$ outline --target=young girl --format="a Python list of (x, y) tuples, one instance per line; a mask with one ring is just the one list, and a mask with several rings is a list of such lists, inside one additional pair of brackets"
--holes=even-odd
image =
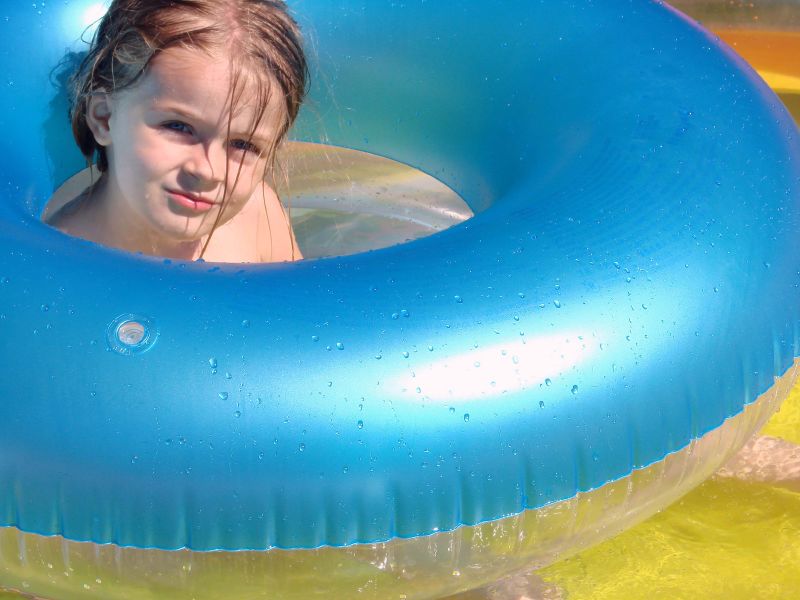
[(296, 117), (306, 91), (307, 69), (298, 28), (281, 0), (114, 0), (98, 27), (88, 54), (74, 77), (75, 93), (71, 114), (73, 134), (83, 155), (99, 174), (92, 184), (47, 218), (47, 222), (65, 233), (129, 251), (174, 258), (230, 262), (263, 262), (291, 260), (301, 258), (288, 219), (272, 187), (276, 151)]

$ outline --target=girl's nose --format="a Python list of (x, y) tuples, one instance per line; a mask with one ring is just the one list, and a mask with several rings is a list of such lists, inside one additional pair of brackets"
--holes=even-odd
[(202, 185), (207, 186), (215, 185), (223, 180), (225, 172), (225, 163), (227, 156), (222, 148), (217, 149), (214, 144), (198, 144), (193, 145), (192, 150), (184, 164), (184, 170)]

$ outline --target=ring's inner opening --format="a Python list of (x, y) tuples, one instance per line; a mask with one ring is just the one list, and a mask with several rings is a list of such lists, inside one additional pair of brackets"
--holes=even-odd
[(394, 245), (420, 238), (448, 228), (474, 215), (462, 198), (451, 189), (430, 175), (399, 162), (364, 152), (326, 145), (297, 142), (291, 142), (286, 148), (279, 160), (286, 177), (278, 185), (279, 196), (290, 210), (292, 223), (301, 249), (306, 258), (351, 254)]
[[(290, 141), (278, 157), (281, 176), (277, 184), (278, 194), (289, 213), (298, 243), (305, 258), (347, 255), (395, 245), (430, 235), (448, 228), (474, 215), (463, 199), (450, 188), (432, 176), (397, 161), (364, 152), (327, 145)], [(41, 218), (45, 220), (92, 183), (92, 174), (85, 168), (58, 188), (46, 206)]]

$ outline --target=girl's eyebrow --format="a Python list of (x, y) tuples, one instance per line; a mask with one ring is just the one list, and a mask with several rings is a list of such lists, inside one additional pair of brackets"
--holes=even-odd
[(161, 104), (158, 99), (153, 99), (152, 109), (158, 112), (166, 112), (173, 113), (185, 118), (195, 120), (201, 119), (200, 115), (178, 105), (170, 104)]

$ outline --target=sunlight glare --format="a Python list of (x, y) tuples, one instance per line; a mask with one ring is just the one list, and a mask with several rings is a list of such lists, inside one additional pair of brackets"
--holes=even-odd
[(103, 2), (95, 2), (87, 7), (84, 11), (82, 17), (82, 24), (87, 27), (93, 24), (102, 18), (108, 10), (108, 6)]

